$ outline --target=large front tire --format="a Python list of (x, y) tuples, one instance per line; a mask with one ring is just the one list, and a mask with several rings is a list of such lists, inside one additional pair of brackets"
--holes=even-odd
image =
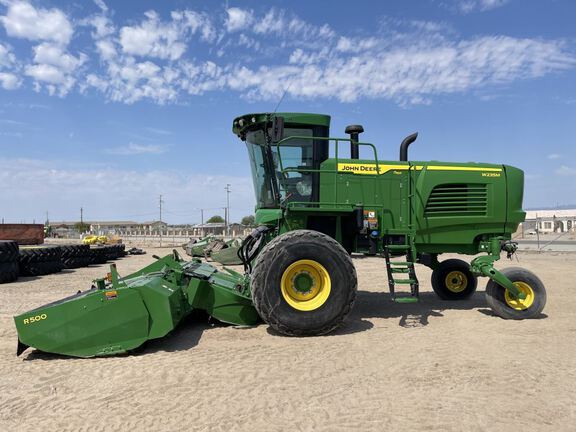
[(545, 306), (547, 297), (545, 287), (539, 278), (533, 273), (525, 269), (516, 267), (502, 269), (501, 273), (513, 282), (521, 292), (526, 294), (526, 299), (514, 299), (507, 290), (491, 279), (486, 286), (486, 300), (488, 304), (497, 315), (505, 319), (512, 319), (517, 320), (534, 318), (540, 315)]
[(330, 237), (320, 232), (307, 230), (294, 230), (279, 236), (266, 245), (257, 258), (251, 278), (251, 291), (254, 304), (261, 318), (279, 333), (292, 336), (306, 336), (326, 334), (338, 327), (349, 313), (356, 297), (357, 287), (356, 272), (349, 255), (341, 245)]

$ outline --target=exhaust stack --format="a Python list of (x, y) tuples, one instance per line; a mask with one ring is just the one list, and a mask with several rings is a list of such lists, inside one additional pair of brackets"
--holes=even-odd
[(399, 160), (402, 161), (407, 161), (408, 159), (408, 148), (410, 144), (411, 144), (416, 140), (418, 136), (418, 132), (416, 132), (406, 137), (402, 142), (400, 146), (400, 155)]
[(351, 159), (359, 159), (359, 148), (358, 144), (359, 140), (359, 134), (364, 132), (363, 125), (350, 125), (345, 128), (345, 133), (350, 135), (351, 144), (350, 149)]

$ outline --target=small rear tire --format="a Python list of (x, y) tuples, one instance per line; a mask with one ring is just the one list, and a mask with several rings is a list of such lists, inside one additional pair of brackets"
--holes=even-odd
[(476, 290), (477, 286), (477, 278), (470, 270), (469, 264), (464, 261), (457, 259), (449, 259), (440, 263), (434, 270), (432, 274), (431, 281), (432, 287), (434, 291), (441, 299), (451, 301), (468, 299)]
[(544, 309), (547, 298), (545, 287), (541, 280), (533, 273), (525, 269), (516, 267), (503, 269), (501, 273), (513, 282), (518, 288), (522, 292), (526, 294), (526, 299), (514, 299), (507, 290), (492, 280), (489, 281), (486, 288), (486, 301), (495, 314), (505, 319), (509, 319), (518, 320), (538, 317)]

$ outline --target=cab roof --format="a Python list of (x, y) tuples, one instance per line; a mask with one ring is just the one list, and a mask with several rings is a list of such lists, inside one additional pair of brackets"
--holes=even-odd
[(310, 113), (253, 113), (251, 114), (245, 114), (234, 119), (232, 129), (233, 133), (242, 138), (248, 130), (254, 129), (260, 127), (263, 122), (269, 121), (274, 117), (284, 117), (284, 124), (291, 125), (295, 124), (300, 125), (322, 126), (329, 127), (331, 118), (329, 115)]

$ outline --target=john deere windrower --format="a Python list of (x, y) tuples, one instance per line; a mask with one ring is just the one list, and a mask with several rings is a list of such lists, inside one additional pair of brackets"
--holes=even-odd
[[(233, 120), (233, 131), (247, 146), (255, 189), (257, 228), (245, 239), (238, 253), (246, 271), (242, 274), (229, 270), (221, 272), (206, 263), (183, 261), (175, 252), (134, 274), (120, 278), (113, 267), (110, 278), (97, 280), (92, 289), (15, 317), (19, 338), (18, 354), (29, 346), (44, 351), (84, 357), (128, 352), (146, 341), (166, 335), (193, 309), (202, 309), (223, 322), (253, 326), (260, 318), (281, 334), (302, 336), (325, 334), (339, 326), (352, 308), (356, 295), (357, 281), (351, 254), (383, 256), (391, 300), (407, 304), (418, 300), (419, 288), (415, 263), (433, 268), (431, 283), (436, 295), (445, 300), (465, 300), (476, 291), (478, 276), (487, 276), (486, 301), (496, 314), (509, 320), (537, 317), (545, 307), (546, 291), (538, 277), (523, 268), (496, 269), (494, 265), (503, 251), (510, 257), (517, 249), (510, 237), (526, 216), (522, 208), (523, 172), (513, 166), (481, 163), (452, 163), (432, 161), (408, 161), (408, 148), (418, 134), (409, 135), (401, 144), (399, 161), (380, 161), (375, 146), (358, 140), (363, 126), (351, 125), (345, 129), (350, 138), (329, 138), (330, 116), (298, 113), (248, 114)], [(478, 255), (469, 263), (458, 259), (438, 260), (442, 253)]]

